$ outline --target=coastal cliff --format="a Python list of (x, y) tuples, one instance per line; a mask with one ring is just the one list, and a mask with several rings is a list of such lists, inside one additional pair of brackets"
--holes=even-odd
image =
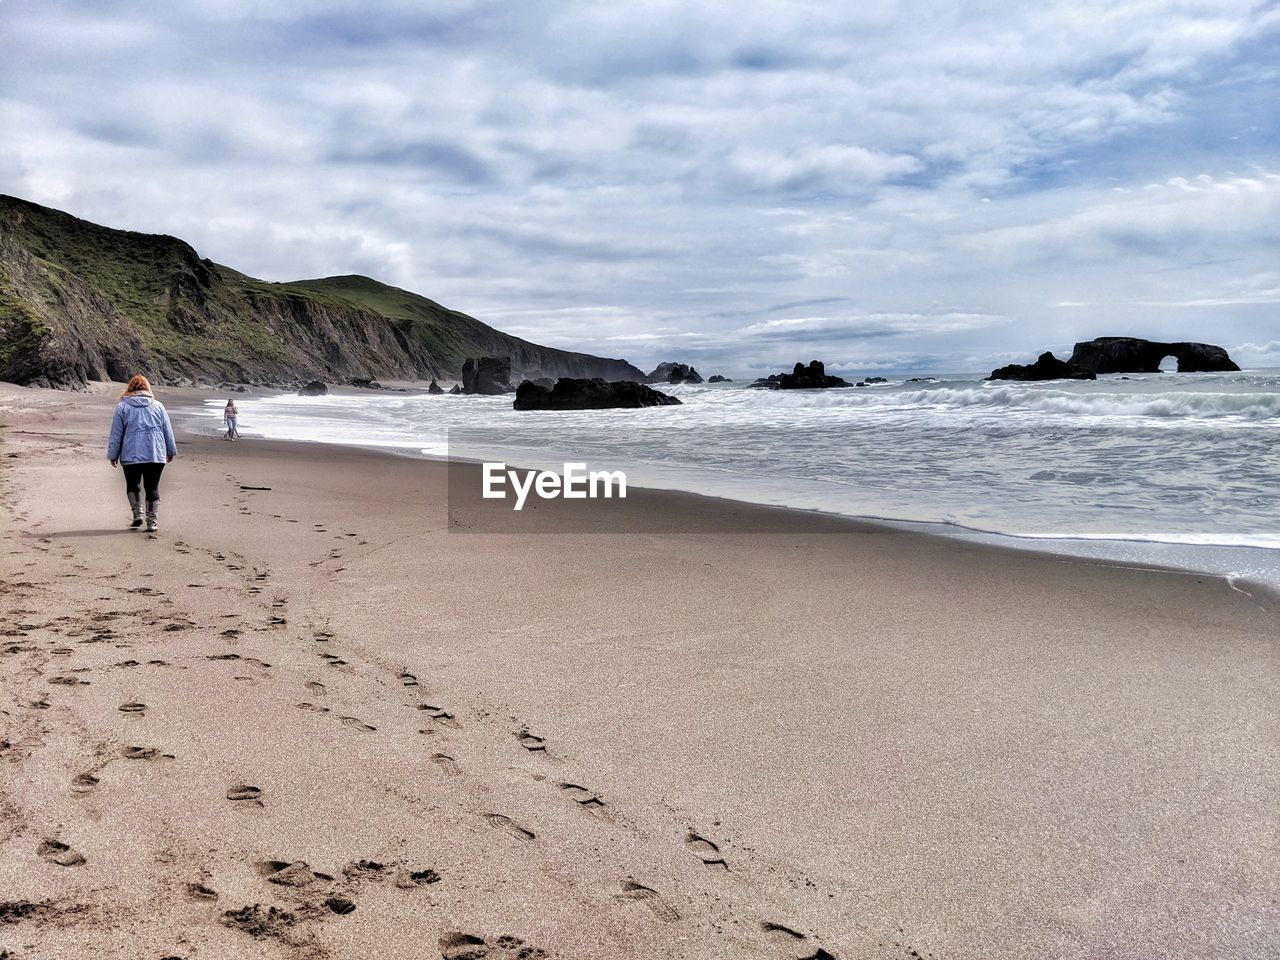
[(276, 386), (310, 380), (395, 379), (458, 379), (468, 357), (507, 356), (516, 375), (531, 377), (597, 377), (642, 380), (644, 373), (626, 362), (541, 346), (509, 335), (419, 295), (359, 275), (276, 283), (259, 280), (200, 256), (191, 245), (175, 237), (110, 229), (18, 198), (0, 195), (0, 381), (75, 389), (94, 379), (122, 379), (141, 371), (159, 382), (243, 382)]

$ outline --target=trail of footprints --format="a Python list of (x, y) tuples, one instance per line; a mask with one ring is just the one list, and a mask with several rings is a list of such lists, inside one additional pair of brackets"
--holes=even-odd
[[(315, 870), (304, 861), (263, 860), (258, 867), (261, 878), (282, 894), (284, 906), (255, 903), (221, 912), (221, 923), (258, 940), (276, 940), (291, 947), (306, 947), (314, 935), (300, 921), (346, 916), (356, 910), (360, 884), (388, 880), (406, 891), (441, 881), (435, 870), (364, 860), (347, 865), (339, 879)], [(468, 932), (453, 932), (442, 938), (438, 946), (443, 960), (528, 960), (549, 955), (513, 936), (487, 938)], [(805, 934), (778, 922), (760, 922), (760, 936), (790, 958), (802, 960), (838, 960), (835, 956), (812, 942)], [(656, 889), (629, 877), (616, 887), (618, 899), (645, 909), (663, 924), (680, 921), (680, 912)], [(304, 710), (332, 717), (358, 733), (375, 733), (377, 727), (356, 717), (339, 713), (317, 701), (329, 699), (329, 687), (317, 680), (306, 680), (303, 685), (311, 699), (296, 704)], [(608, 804), (596, 790), (564, 779), (549, 782), (567, 800), (594, 817), (607, 816)], [(728, 872), (730, 867), (717, 842), (692, 830), (685, 832), (684, 845), (692, 857), (709, 869)], [(85, 856), (62, 840), (47, 837), (38, 844), (37, 855), (51, 865), (71, 869), (85, 864)], [(496, 831), (518, 845), (537, 842), (536, 831), (500, 812), (490, 811), (479, 815)], [(412, 704), (428, 721), (423, 733), (463, 730), (462, 723), (447, 708), (425, 700)], [(250, 810), (264, 807), (266, 797), (260, 786), (236, 782), (225, 789), (226, 800), (233, 808)], [(174, 758), (154, 745), (129, 744), (120, 748), (116, 760), (152, 762)], [(535, 756), (550, 757), (546, 739), (523, 726), (513, 732), (520, 748)], [(426, 757), (445, 778), (461, 778), (463, 769), (451, 753), (437, 749)], [(74, 776), (69, 789), (76, 794), (90, 794), (100, 786), (100, 767)], [(205, 660), (243, 664), (265, 672), (271, 663), (235, 652), (205, 655)], [(287, 598), (275, 597), (268, 606), (267, 629), (287, 626)], [(191, 881), (185, 888), (189, 899), (213, 903), (220, 895), (205, 883)], [(259, 595), (266, 589), (270, 572), (255, 568), (244, 578), (248, 594)], [(91, 683), (72, 669), (51, 677), (49, 683), (71, 687)], [(408, 669), (392, 671), (396, 682), (410, 692), (422, 688), (420, 679)], [(339, 654), (321, 650), (317, 654), (323, 664), (350, 673), (349, 661)], [(119, 705), (119, 713), (134, 717), (145, 717), (149, 706), (133, 699)], [(234, 573), (245, 570), (245, 560), (212, 552), (211, 556)], [(140, 597), (163, 599), (161, 592), (147, 586), (117, 588)], [(109, 626), (80, 642), (104, 642), (114, 640)], [(317, 644), (328, 644), (335, 638), (328, 630), (317, 630), (312, 637)], [(243, 630), (230, 627), (221, 633), (225, 640), (236, 642)], [(196, 624), (175, 620), (163, 629), (186, 629)], [(130, 658), (113, 666), (133, 669), (143, 664)], [(71, 656), (71, 648), (59, 647), (50, 651), (55, 657)], [(178, 553), (190, 553), (189, 545), (177, 541)], [(35, 701), (32, 708), (48, 708), (48, 701)], [(153, 659), (146, 664), (165, 667), (166, 661)], [(11, 634), (36, 625), (20, 623)]]

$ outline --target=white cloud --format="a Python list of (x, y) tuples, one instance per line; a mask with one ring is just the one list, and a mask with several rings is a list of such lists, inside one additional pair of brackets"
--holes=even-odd
[[(364, 271), (547, 343), (631, 350), (642, 365), (686, 349), (762, 365), (805, 342), (868, 362), (870, 349), (931, 364), (1059, 343), (1116, 329), (1205, 338), (1204, 326), (1242, 343), (1266, 343), (1280, 199), (1280, 145), (1261, 117), (1274, 101), (1280, 73), (1267, 55), (1280, 14), (1251, 0), (1076, 0), (1040, 7), (885, 1), (853, 5), (776, 0), (717, 5), (458, 0), (423, 5), (405, 0), (251, 3), (246, 0), (178, 0), (146, 11), (99, 0), (0, 3), (5, 98), (0, 99), (0, 189), (114, 225), (183, 235), (213, 259), (271, 279)], [(802, 317), (786, 304), (830, 298), (843, 303)]]

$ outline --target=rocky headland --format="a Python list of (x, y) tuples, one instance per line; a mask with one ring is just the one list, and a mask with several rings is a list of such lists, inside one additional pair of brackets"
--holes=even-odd
[(175, 237), (115, 230), (18, 198), (0, 195), (0, 380), (45, 387), (82, 388), (89, 380), (123, 380), (140, 371), (163, 385), (243, 385), (297, 389), (312, 380), (343, 384), (354, 379), (457, 380), (467, 358), (507, 358), (515, 377), (565, 376), (644, 380), (644, 372), (624, 361), (546, 347), (509, 335), (422, 296), (359, 275), (279, 283), (262, 281), (200, 256), (191, 245)]

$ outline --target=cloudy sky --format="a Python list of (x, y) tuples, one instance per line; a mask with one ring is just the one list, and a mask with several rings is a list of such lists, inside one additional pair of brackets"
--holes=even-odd
[(106, 0), (0, 0), (0, 189), (110, 225), (184, 237), (210, 258), (271, 280), (360, 272), (414, 290), (531, 340), (649, 363), (690, 360), (705, 372), (761, 373), (817, 356), (844, 370), (974, 371), (1096, 335), (1125, 334), (1224, 343), (1247, 363), (1280, 365), (1280, 3), (1236, 0), (1061, 0), (1052, 3), (739, 0), (735, 3), (411, 0), (168, 0), (163, 4)]

